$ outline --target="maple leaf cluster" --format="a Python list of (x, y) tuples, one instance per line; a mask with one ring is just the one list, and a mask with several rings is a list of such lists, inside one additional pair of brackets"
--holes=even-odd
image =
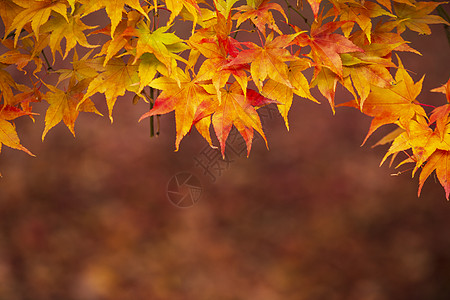
[[(443, 86), (434, 90), (446, 94), (447, 103), (428, 114), (417, 99), (422, 89), (422, 80), (414, 83), (396, 54), (405, 51), (417, 53), (401, 35), (407, 29), (422, 34), (431, 34), (429, 24), (449, 24), (447, 20), (431, 13), (443, 2), (422, 2), (411, 0), (326, 0), (308, 0), (309, 6), (297, 0), (297, 7), (268, 0), (211, 0), (148, 1), (128, 0), (1, 0), (0, 16), (5, 29), (1, 42), (3, 47), (0, 57), (0, 144), (34, 155), (20, 143), (13, 120), (26, 115), (34, 120), (33, 103), (45, 101), (49, 104), (45, 114), (45, 124), (42, 136), (43, 141), (50, 130), (62, 121), (75, 136), (74, 124), (80, 112), (100, 113), (91, 98), (96, 92), (104, 95), (111, 121), (116, 100), (127, 92), (135, 93), (135, 98), (151, 102), (151, 109), (139, 119), (175, 112), (176, 130), (175, 147), (178, 151), (181, 140), (194, 128), (214, 147), (211, 132), (216, 135), (223, 156), (228, 135), (233, 126), (240, 132), (250, 153), (255, 131), (267, 142), (258, 112), (259, 108), (269, 104), (276, 105), (289, 130), (288, 115), (295, 95), (316, 102), (320, 102), (310, 92), (315, 86), (328, 102), (333, 112), (338, 105), (353, 106), (373, 119), (366, 139), (378, 128), (387, 124), (395, 124), (399, 127), (377, 144), (392, 143), (385, 158), (406, 152), (407, 158), (402, 163), (415, 162), (413, 174), (420, 168), (419, 194), (426, 179), (434, 170), (449, 199), (450, 190), (450, 80)], [(103, 10), (111, 22), (105, 27), (86, 24), (86, 17)], [(352, 101), (335, 105), (335, 93), (338, 82), (354, 96)], [(30, 85), (16, 83), (10, 73), (14, 69), (29, 75)], [(173, 30), (181, 22), (190, 28), (190, 35), (184, 38)], [(55, 69), (56, 59), (71, 61), (71, 69)], [(315, 19), (308, 21), (301, 13), (310, 8)], [(286, 10), (292, 10), (303, 18), (289, 18)], [(46, 73), (57, 74), (58, 80), (47, 80)], [(92, 37), (101, 37), (97, 45)], [(250, 33), (256, 39), (248, 39)]]

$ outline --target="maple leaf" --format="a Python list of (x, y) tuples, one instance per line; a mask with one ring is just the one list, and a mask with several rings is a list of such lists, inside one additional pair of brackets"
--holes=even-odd
[(322, 21), (319, 17), (311, 26), (310, 37), (305, 33), (301, 33), (298, 27), (294, 26), (294, 29), (298, 32), (300, 32), (299, 36), (294, 41), (301, 47), (309, 45), (311, 49), (310, 57), (316, 62), (318, 68), (322, 66), (328, 68), (342, 78), (342, 62), (340, 54), (344, 53), (359, 52), (363, 52), (364, 50), (357, 46), (347, 38), (340, 34), (332, 33), (349, 21), (343, 21), (335, 22), (331, 21), (321, 25)]
[(20, 140), (18, 136), (14, 125), (10, 121), (15, 119), (21, 116), (35, 114), (28, 111), (23, 111), (16, 107), (8, 105), (0, 105), (0, 153), (2, 145), (15, 149), (21, 150), (32, 156), (35, 156), (28, 149), (21, 145)]
[(137, 33), (138, 39), (136, 47), (135, 63), (143, 53), (152, 53), (159, 61), (165, 65), (169, 73), (170, 74), (177, 64), (175, 59), (177, 56), (173, 53), (178, 52), (182, 52), (188, 48), (179, 37), (172, 33), (167, 32), (170, 27), (159, 27), (157, 30), (151, 31), (149, 27), (142, 21), (138, 26)]
[(88, 14), (99, 10), (105, 8), (107, 14), (111, 21), (111, 37), (113, 37), (115, 32), (116, 28), (122, 19), (122, 15), (125, 10), (124, 7), (126, 5), (132, 8), (148, 19), (149, 19), (147, 14), (140, 4), (138, 0), (97, 0), (93, 1), (89, 0), (80, 1), (83, 5), (83, 16)]
[[(307, 0), (310, 5), (314, 15), (315, 19), (317, 19), (319, 10), (320, 4), (322, 1), (323, 0)], [(299, 0), (301, 1), (303, 0)]]
[(42, 136), (43, 141), (48, 131), (63, 120), (63, 121), (75, 138), (74, 124), (80, 112), (92, 112), (101, 115), (95, 107), (93, 102), (89, 99), (84, 99), (82, 104), (78, 106), (78, 105), (83, 98), (83, 92), (87, 87), (89, 83), (88, 78), (80, 82), (76, 82), (73, 78), (70, 82), (66, 92), (51, 85), (46, 85), (50, 91), (45, 94), (43, 98), (50, 104), (46, 112), (45, 119), (45, 127)]
[(447, 102), (450, 103), (450, 79), (449, 79), (446, 84), (442, 85), (443, 86), (430, 90), (433, 92), (437, 92), (444, 93), (446, 96)]
[(413, 31), (417, 32), (420, 34), (431, 34), (431, 30), (427, 24), (445, 24), (450, 26), (450, 23), (449, 23), (439, 16), (433, 15), (429, 15), (435, 8), (445, 2), (424, 2), (420, 1), (422, 2), (417, 2), (413, 5), (409, 5), (405, 3), (400, 3), (394, 2), (394, 9), (398, 20), (394, 22), (396, 22), (399, 34), (405, 31), (406, 27)]
[(421, 191), (426, 180), (431, 174), (434, 170), (436, 173), (436, 175), (439, 181), (444, 188), (446, 195), (446, 199), (449, 200), (450, 192), (450, 151), (438, 150), (432, 154), (420, 173), (419, 179), (419, 183), (418, 196), (420, 196)]
[(233, 125), (235, 126), (245, 140), (247, 148), (247, 156), (249, 155), (251, 148), (253, 136), (253, 130), (256, 130), (264, 139), (267, 146), (267, 141), (263, 131), (260, 119), (255, 107), (260, 107), (272, 103), (276, 103), (276, 101), (267, 98), (252, 90), (247, 90), (246, 97), (244, 94), (239, 85), (235, 83), (226, 90), (222, 88), (222, 101), (221, 103), (212, 116), (212, 121), (213, 127), (220, 144), (222, 156), (225, 157), (225, 151), (226, 141)]
[(226, 18), (228, 18), (230, 15), (231, 10), (233, 6), (238, 0), (214, 0), (214, 3), (216, 8), (220, 13), (222, 15)]
[[(385, 23), (379, 22), (375, 28), (372, 32), (372, 43), (380, 44), (390, 48), (394, 45), (398, 45), (392, 51), (406, 51), (414, 53), (421, 55), (420, 52), (412, 48), (407, 44), (410, 42), (405, 41), (399, 33), (393, 32), (391, 31), (395, 28), (395, 24), (391, 22)], [(360, 45), (365, 43), (356, 41), (357, 37), (357, 33), (354, 34), (352, 34), (352, 40), (355, 44)]]
[(250, 49), (239, 52), (239, 54), (226, 65), (227, 67), (237, 65), (250, 64), (250, 71), (252, 78), (259, 90), (262, 90), (262, 83), (266, 78), (270, 78), (287, 86), (293, 88), (288, 75), (288, 67), (285, 62), (297, 60), (286, 48), (290, 45), (298, 34), (298, 33), (295, 34), (278, 36), (274, 39), (271, 33), (267, 38), (264, 47), (260, 47), (253, 43), (249, 42), (244, 44)]
[(168, 24), (170, 24), (174, 21), (175, 17), (179, 15), (183, 8), (185, 8), (193, 17), (193, 29), (194, 29), (198, 19), (198, 15), (202, 13), (199, 6), (198, 5), (196, 0), (164, 0), (164, 1), (166, 5), (167, 9), (171, 11), (171, 13)]
[[(74, 52), (72, 59), (72, 69), (66, 69), (62, 68), (55, 71), (56, 73), (60, 74), (56, 85), (65, 80), (74, 77), (76, 80), (81, 81), (84, 79), (88, 78), (92, 79), (98, 75), (98, 72), (92, 66), (92, 61), (94, 60), (89, 60), (92, 50), (87, 53), (79, 60), (78, 54), (75, 47)], [(100, 58), (96, 60), (101, 60)]]
[(6, 31), (11, 25), (16, 16), (22, 11), (22, 8), (18, 5), (13, 2), (13, 0), (3, 0), (1, 1), (0, 2), (0, 17), (3, 23), (5, 32), (5, 37), (7, 36)]
[(62, 39), (66, 40), (65, 52), (62, 59), (65, 59), (70, 51), (72, 49), (78, 44), (87, 48), (94, 48), (99, 46), (97, 45), (90, 45), (87, 40), (84, 31), (87, 30), (96, 28), (98, 26), (86, 26), (80, 19), (81, 15), (69, 15), (68, 17), (64, 17), (58, 14), (43, 25), (41, 27), (41, 31), (45, 33), (51, 33), (49, 41), (49, 45), (53, 56), (53, 62), (55, 59), (55, 52), (58, 51), (62, 55), (61, 45)]
[(68, 21), (67, 16), (67, 8), (66, 1), (60, 0), (41, 0), (37, 1), (31, 0), (13, 0), (16, 4), (24, 8), (21, 12), (17, 14), (12, 22), (6, 31), (6, 35), (15, 30), (14, 46), (16, 46), (19, 36), (22, 30), (27, 23), (31, 22), (31, 28), (37, 39), (39, 38), (39, 30), (41, 26), (49, 19), (52, 11), (54, 11), (58, 13)]
[[(395, 83), (390, 89), (376, 86), (371, 86), (371, 91), (363, 105), (362, 110), (363, 113), (374, 118), (372, 121), (369, 131), (363, 142), (363, 145), (370, 135), (377, 129), (383, 125), (393, 123), (395, 123), (406, 130), (410, 121), (415, 115), (426, 116), (424, 109), (419, 105), (415, 103), (416, 97), (421, 93), (423, 78), (419, 82), (415, 83), (404, 68), (399, 58), (399, 64), (395, 77)], [(351, 101), (341, 105), (346, 106), (352, 106), (358, 108), (360, 107), (357, 101)]]
[(328, 101), (332, 110), (333, 114), (335, 113), (335, 96), (336, 86), (339, 79), (337, 75), (328, 68), (315, 68), (314, 73), (313, 79), (310, 84), (311, 88), (317, 86), (320, 92)]
[(450, 78), (447, 83), (440, 87), (430, 90), (433, 92), (440, 92), (445, 94), (447, 99), (448, 104), (435, 108), (432, 112), (430, 116), (429, 124), (436, 123), (436, 130), (441, 138), (442, 141), (445, 137), (445, 131), (449, 122), (450, 106)]
[[(378, 43), (374, 42), (360, 45), (364, 52), (357, 52), (341, 54), (343, 69), (343, 74), (344, 78), (351, 77), (350, 87), (346, 85), (347, 81), (344, 81), (344, 86), (351, 91), (353, 86), (356, 90), (360, 98), (356, 100), (359, 104), (361, 110), (371, 90), (371, 87), (375, 85), (384, 88), (389, 88), (393, 79), (388, 69), (395, 66), (390, 57), (391, 52), (402, 44), (402, 42), (396, 43)], [(355, 44), (359, 44), (362, 40), (357, 35), (351, 37)]]
[(275, 3), (269, 3), (270, 0), (262, 0), (257, 4), (253, 3), (253, 5), (244, 5), (237, 8), (239, 12), (234, 15), (232, 19), (237, 19), (237, 25), (238, 27), (246, 20), (250, 19), (252, 22), (258, 29), (261, 32), (265, 35), (265, 31), (266, 25), (270, 29), (282, 35), (282, 33), (276, 24), (272, 14), (269, 10), (276, 10), (282, 14), (286, 22), (288, 22), (288, 19), (282, 8), (279, 4)]
[(138, 73), (140, 82), (139, 87), (137, 93), (139, 93), (143, 90), (145, 86), (148, 86), (158, 73), (163, 74), (169, 75), (169, 73), (163, 64), (152, 54), (148, 53), (144, 53), (139, 60)]
[[(86, 93), (76, 108), (80, 109), (82, 103), (97, 92), (102, 93), (105, 95), (111, 122), (113, 121), (112, 114), (113, 108), (118, 96), (123, 96), (127, 90), (136, 93), (138, 92), (139, 86), (138, 66), (130, 64), (132, 62), (125, 63), (120, 59), (113, 58), (108, 63), (102, 72), (100, 73), (90, 82)], [(101, 65), (96, 65), (92, 61), (91, 66), (98, 68), (102, 66), (102, 62), (100, 60)]]
[(16, 83), (9, 73), (7, 71), (3, 70), (4, 65), (0, 63), (0, 100), (2, 96), (3, 97), (4, 103), (8, 105), (14, 105), (13, 101), (14, 95), (12, 89), (17, 89)]
[(175, 110), (176, 132), (176, 141), (175, 143), (176, 151), (178, 151), (179, 145), (182, 139), (190, 130), (199, 113), (197, 110), (203, 101), (210, 101), (214, 97), (206, 91), (203, 82), (199, 82), (194, 78), (178, 69), (176, 69), (178, 73), (179, 82), (171, 77), (164, 76), (154, 79), (149, 86), (163, 91), (155, 101), (153, 108), (148, 112), (140, 117), (139, 121), (145, 118), (159, 114), (165, 114)]
[(221, 100), (221, 94), (219, 91), (228, 81), (231, 74), (240, 85), (243, 91), (246, 91), (248, 77), (245, 71), (248, 67), (248, 64), (244, 64), (228, 65), (238, 54), (241, 49), (240, 43), (228, 36), (231, 29), (231, 19), (226, 20), (222, 15), (218, 14), (216, 24), (208, 29), (200, 30), (190, 37), (188, 44), (194, 49), (198, 51), (207, 58), (202, 64), (198, 72), (197, 77), (203, 80), (211, 80), (216, 90), (215, 92), (218, 96), (219, 103)]
[[(422, 166), (436, 150), (450, 150), (450, 139), (441, 139), (438, 133), (432, 130), (429, 126), (425, 118), (426, 117), (419, 116), (414, 120), (410, 121), (405, 131), (395, 138), (391, 146), (382, 161), (380, 165), (391, 155), (411, 148), (413, 153), (412, 157), (416, 165), (412, 172), (413, 177), (418, 168)], [(446, 129), (448, 134), (449, 128)]]
[(127, 18), (122, 20), (117, 26), (113, 34), (111, 31), (111, 26), (109, 25), (101, 29), (95, 31), (89, 34), (104, 34), (110, 36), (112, 35), (112, 39), (105, 42), (102, 47), (101, 51), (94, 56), (97, 57), (105, 55), (103, 66), (105, 66), (111, 58), (116, 56), (118, 58), (124, 55), (124, 54), (117, 55), (120, 51), (133, 49), (133, 46), (129, 44), (133, 36), (137, 36), (136, 25), (140, 18), (139, 13), (135, 11), (131, 11), (127, 14)]
[(394, 17), (396, 16), (385, 10), (380, 6), (373, 2), (368, 1), (364, 1), (360, 3), (356, 2), (343, 3), (339, 3), (340, 13), (340, 21), (352, 21), (342, 24), (341, 28), (344, 34), (348, 38), (356, 22), (357, 23), (366, 36), (369, 42), (371, 42), (372, 24), (372, 19), (384, 15)]
[(263, 85), (262, 94), (266, 97), (277, 101), (277, 107), (285, 122), (286, 128), (289, 130), (288, 114), (292, 104), (294, 93), (301, 97), (309, 99), (317, 103), (319, 103), (311, 94), (309, 88), (309, 84), (302, 72), (303, 71), (311, 66), (310, 61), (306, 59), (300, 60), (300, 59), (291, 63), (289, 67), (289, 79), (294, 88), (291, 88), (282, 83), (270, 79)]
[(17, 70), (23, 71), (27, 73), (24, 69), (30, 62), (34, 62), (35, 66), (33, 73), (34, 74), (38, 73), (42, 68), (43, 63), (39, 56), (41, 52), (48, 44), (48, 36), (39, 40), (41, 41), (36, 41), (33, 37), (29, 36), (22, 39), (23, 46), (18, 48), (14, 48), (13, 41), (9, 40), (2, 41), (2, 44), (12, 50), (10, 50), (0, 55), (0, 63), (8, 65), (16, 65)]

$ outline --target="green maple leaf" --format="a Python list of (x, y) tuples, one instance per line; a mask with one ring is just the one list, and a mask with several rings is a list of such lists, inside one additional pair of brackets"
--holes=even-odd
[(145, 53), (152, 53), (159, 61), (165, 65), (169, 73), (170, 74), (177, 64), (175, 58), (179, 58), (175, 53), (189, 49), (176, 34), (167, 32), (170, 27), (161, 27), (152, 32), (146, 23), (141, 22), (138, 26), (137, 32), (138, 40), (136, 46), (136, 51), (135, 62)]

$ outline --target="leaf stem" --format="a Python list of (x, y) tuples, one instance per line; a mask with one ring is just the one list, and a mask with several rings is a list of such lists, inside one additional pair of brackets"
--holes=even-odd
[[(149, 117), (150, 123), (150, 137), (154, 137), (155, 136), (154, 127), (154, 117), (153, 115)], [(153, 108), (154, 104), (154, 92), (155, 92), (154, 88), (150, 87), (150, 98), (151, 98), (149, 102), (150, 106), (150, 111)]]
[(288, 8), (289, 9), (290, 9), (297, 13), (304, 21), (308, 27), (310, 27), (310, 23), (309, 25), (308, 20), (303, 14), (290, 4), (288, 0), (284, 0)]
[(47, 69), (48, 71), (50, 70), (54, 71), (51, 65), (50, 64), (48, 59), (44, 51), (42, 50), (41, 52), (47, 65)]

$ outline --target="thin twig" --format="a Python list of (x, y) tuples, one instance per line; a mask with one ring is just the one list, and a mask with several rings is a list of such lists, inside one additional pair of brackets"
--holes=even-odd
[(288, 2), (288, 0), (284, 0), (288, 8), (289, 9), (290, 9), (297, 13), (304, 21), (308, 27), (310, 27), (310, 23), (309, 25), (307, 18)]
[(47, 69), (48, 71), (50, 70), (54, 71), (51, 65), (50, 64), (48, 59), (44, 51), (42, 50), (41, 52), (47, 65)]

